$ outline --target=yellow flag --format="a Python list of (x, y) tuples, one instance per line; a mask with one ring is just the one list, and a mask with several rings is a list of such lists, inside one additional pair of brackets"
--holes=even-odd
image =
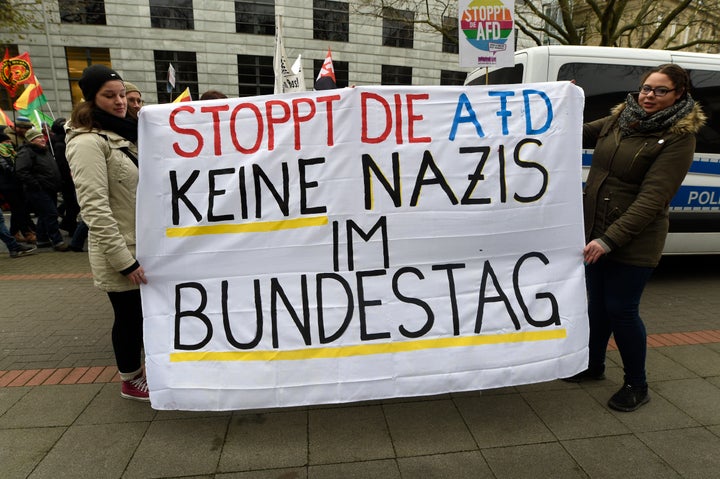
[(189, 89), (189, 87), (185, 87), (187, 88), (174, 100), (173, 99), (173, 103), (176, 103), (186, 101), (192, 101), (191, 95)]

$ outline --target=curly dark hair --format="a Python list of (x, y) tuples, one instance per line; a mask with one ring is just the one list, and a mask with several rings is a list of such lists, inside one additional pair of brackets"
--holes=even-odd
[(640, 86), (641, 87), (652, 73), (661, 73), (667, 75), (673, 83), (676, 90), (682, 92), (680, 98), (681, 99), (685, 98), (692, 88), (692, 85), (690, 77), (687, 71), (678, 65), (672, 63), (668, 63), (657, 66), (646, 72), (641, 79)]

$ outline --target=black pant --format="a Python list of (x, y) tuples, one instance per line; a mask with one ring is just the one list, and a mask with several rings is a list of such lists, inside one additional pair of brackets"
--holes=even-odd
[(13, 236), (17, 233), (29, 233), (35, 231), (35, 226), (32, 222), (24, 193), (21, 188), (11, 187), (0, 191), (10, 207), (11, 215), (9, 231)]
[(112, 332), (112, 342), (118, 369), (122, 373), (131, 373), (141, 368), (141, 353), (143, 345), (143, 318), (140, 293), (139, 289), (122, 292), (107, 292), (115, 314)]
[(25, 192), (28, 201), (37, 216), (37, 233), (38, 241), (51, 241), (53, 245), (57, 245), (63, 242), (63, 237), (59, 230), (57, 206), (57, 193), (50, 190), (31, 190)]

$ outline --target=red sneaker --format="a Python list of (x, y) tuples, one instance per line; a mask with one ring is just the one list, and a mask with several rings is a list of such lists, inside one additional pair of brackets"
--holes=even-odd
[(149, 392), (146, 379), (143, 373), (139, 373), (134, 379), (126, 381), (122, 381), (121, 393), (121, 397), (134, 400), (149, 402)]

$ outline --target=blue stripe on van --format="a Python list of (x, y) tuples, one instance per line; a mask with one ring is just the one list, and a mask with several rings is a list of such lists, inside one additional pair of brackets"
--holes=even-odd
[(673, 208), (713, 208), (717, 210), (720, 206), (720, 187), (716, 187), (683, 185), (672, 199), (670, 206)]
[[(703, 160), (699, 160), (696, 158), (690, 166), (689, 172), (714, 175), (720, 175), (720, 161)], [(582, 167), (588, 167), (591, 165), (592, 157), (592, 153), (586, 152), (582, 152)]]
[(695, 159), (690, 167), (689, 171), (693, 173), (698, 173), (716, 175), (720, 175), (720, 161), (699, 161)]
[(587, 167), (591, 167), (592, 153), (584, 152), (582, 154), (582, 166)]

